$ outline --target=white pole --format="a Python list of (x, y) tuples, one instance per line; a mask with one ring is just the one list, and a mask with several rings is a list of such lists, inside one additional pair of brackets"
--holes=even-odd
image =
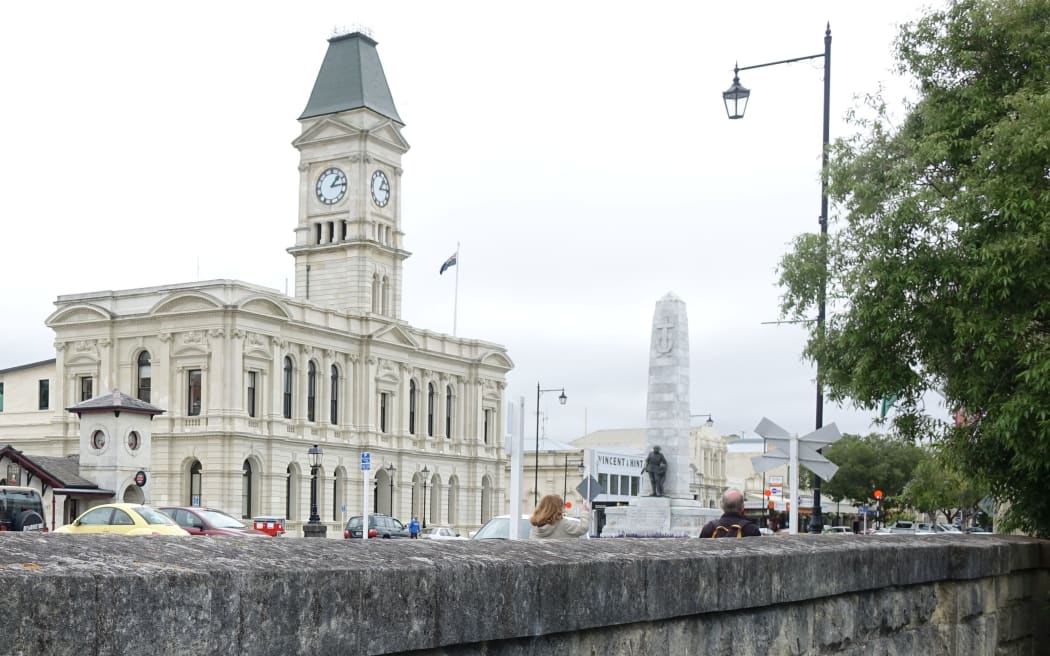
[(799, 465), (798, 458), (798, 437), (795, 435), (790, 438), (789, 457), (790, 490), (791, 490), (789, 501), (791, 505), (789, 519), (790, 525), (789, 530), (789, 534), (794, 535), (798, 533), (798, 469)]
[(593, 469), (594, 459), (594, 451), (592, 450), (589, 454), (589, 459), (590, 461), (585, 469), (584, 475), (586, 476), (587, 486), (586, 485), (587, 495), (586, 503), (588, 504), (588, 526), (587, 539), (592, 537), (594, 510), (591, 500), (591, 473)]
[(524, 453), (523, 440), (524, 428), (525, 399), (523, 395), (519, 400), (520, 408), (518, 415), (519, 425), (512, 428), (510, 438), (511, 475), (510, 486), (510, 504), (509, 513), (510, 517), (509, 532), (509, 539), (514, 540), (523, 539), (528, 536), (521, 536), (519, 531), (522, 500), (523, 461)]
[(456, 257), (456, 276), (454, 298), (454, 317), (453, 336), (454, 338), (457, 334), (458, 304), (458, 287), (459, 271), (461, 267), (459, 254), (460, 246), (459, 242), (457, 242)]
[(362, 470), (363, 488), (363, 501), (362, 524), (362, 540), (368, 540), (369, 518), (369, 470)]

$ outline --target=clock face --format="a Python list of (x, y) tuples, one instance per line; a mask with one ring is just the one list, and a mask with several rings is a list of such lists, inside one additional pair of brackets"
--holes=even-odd
[(373, 174), (371, 180), (371, 193), (373, 200), (378, 207), (384, 207), (388, 203), (390, 196), (390, 189), (388, 179), (384, 172), (380, 170), (376, 170)]
[(347, 189), (347, 178), (343, 171), (334, 167), (325, 169), (319, 176), (316, 185), (316, 194), (319, 201), (325, 204), (331, 205), (342, 199)]

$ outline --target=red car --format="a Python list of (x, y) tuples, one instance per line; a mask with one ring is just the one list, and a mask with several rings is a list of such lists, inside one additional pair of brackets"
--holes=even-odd
[(271, 537), (270, 535), (246, 525), (239, 520), (221, 511), (215, 509), (196, 507), (160, 507), (159, 510), (171, 517), (177, 524), (192, 535), (199, 535), (215, 537), (244, 537), (248, 538), (265, 537)]

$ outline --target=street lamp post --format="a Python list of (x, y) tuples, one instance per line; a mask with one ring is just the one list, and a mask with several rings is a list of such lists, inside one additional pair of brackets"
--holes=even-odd
[(392, 463), (391, 463), (385, 468), (388, 474), (390, 488), (389, 509), (389, 516), (393, 517), (394, 515), (393, 511), (394, 481), (394, 474), (396, 469)]
[(311, 470), (311, 499), (310, 514), (308, 522), (303, 528), (304, 537), (325, 537), (327, 527), (320, 522), (317, 505), (317, 472), (320, 466), (323, 454), (323, 450), (318, 445), (314, 445), (308, 450), (308, 454)]
[(535, 461), (534, 484), (534, 505), (538, 505), (539, 500), (538, 495), (539, 459), (539, 435), (540, 413), (539, 403), (542, 393), (558, 391), (561, 393), (558, 398), (561, 405), (565, 405), (567, 401), (567, 397), (563, 388), (541, 389), (541, 384), (537, 382), (536, 421), (535, 444)]
[(421, 471), (423, 478), (423, 485), (422, 524), (422, 528), (426, 528), (426, 509), (427, 489), (429, 470), (425, 464)]
[[(744, 67), (734, 66), (734, 77), (731, 87), (722, 93), (729, 119), (738, 119), (743, 117), (750, 91), (740, 84), (738, 73), (743, 70), (747, 70), (820, 58), (824, 60), (823, 117), (821, 175), (821, 200), (819, 221), (822, 249), (826, 240), (828, 220), (827, 169), (828, 163), (830, 119), (830, 86), (831, 38), (830, 23), (827, 24), (824, 40), (824, 52), (822, 53)], [(821, 491), (821, 478), (813, 474), (814, 486), (813, 507), (810, 529), (810, 533), (821, 533), (823, 528), (820, 497)], [(817, 335), (823, 335), (826, 307), (826, 272), (823, 271), (819, 291), (818, 300)], [(823, 425), (823, 394), (819, 360), (816, 364), (816, 407), (815, 428), (820, 429)]]

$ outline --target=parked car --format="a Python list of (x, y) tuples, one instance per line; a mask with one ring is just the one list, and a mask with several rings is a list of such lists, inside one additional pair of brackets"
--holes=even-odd
[(38, 491), (30, 487), (16, 486), (0, 486), (0, 532), (13, 531), (19, 532), (28, 531), (47, 531), (41, 496)]
[(188, 532), (179, 527), (170, 517), (156, 508), (131, 503), (112, 503), (94, 507), (81, 514), (73, 523), (57, 528), (54, 533), (69, 533), (78, 534), (103, 533), (135, 536), (156, 535), (189, 536)]
[(426, 539), (443, 540), (466, 540), (467, 538), (461, 536), (459, 532), (451, 527), (441, 526), (429, 526), (420, 532), (420, 538)]
[(171, 517), (176, 523), (190, 534), (214, 537), (270, 537), (269, 534), (256, 530), (237, 519), (221, 511), (209, 508), (191, 507), (160, 507), (159, 510)]
[[(410, 534), (407, 527), (395, 518), (381, 514), (370, 514), (368, 524), (368, 537), (388, 539), (401, 538), (409, 538)], [(353, 516), (349, 520), (344, 530), (344, 538), (348, 539), (353, 538), (361, 539), (362, 535), (362, 516)]]
[[(489, 520), (476, 532), (472, 535), (471, 539), (475, 540), (494, 539), (509, 539), (510, 525), (510, 515), (503, 515), (494, 517)], [(530, 516), (524, 514), (520, 516), (519, 533), (519, 539), (527, 539), (532, 528), (529, 520)]]
[(826, 526), (822, 529), (824, 534), (849, 535), (853, 535), (853, 531), (851, 527), (843, 526)]

